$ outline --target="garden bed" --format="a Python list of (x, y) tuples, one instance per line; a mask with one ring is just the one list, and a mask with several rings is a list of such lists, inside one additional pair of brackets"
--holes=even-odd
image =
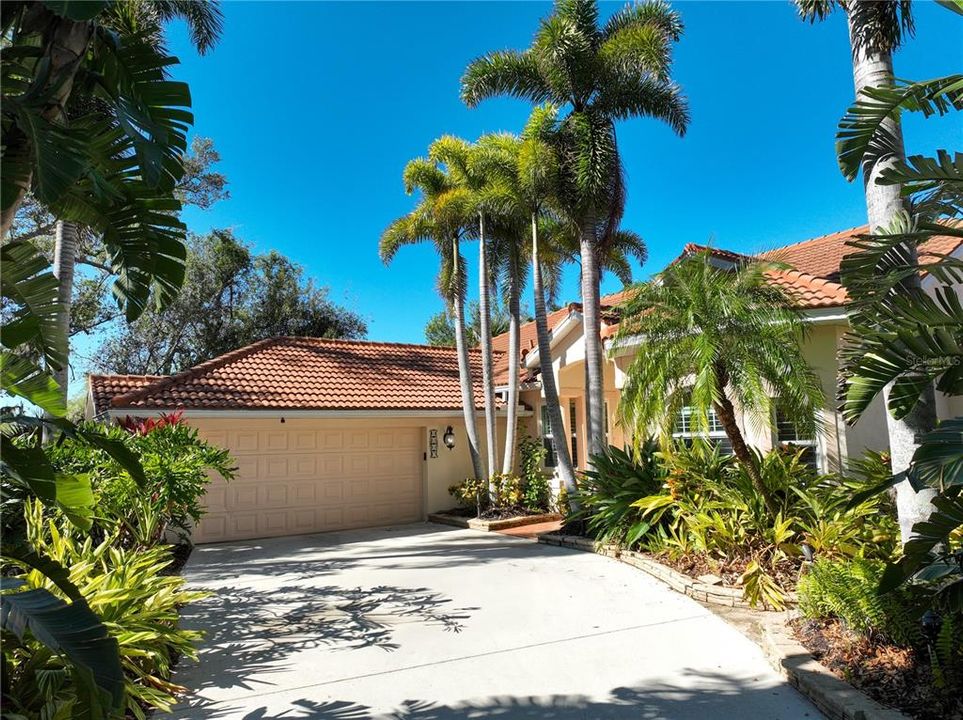
[(934, 679), (929, 659), (916, 651), (873, 640), (848, 630), (842, 622), (836, 619), (810, 620), (801, 618), (790, 621), (790, 627), (795, 636), (817, 661), (879, 703), (896, 708), (918, 720), (963, 720), (963, 697), (952, 700), (941, 699), (934, 691)]
[(437, 523), (488, 532), (523, 526), (557, 521), (561, 519), (561, 515), (557, 513), (527, 514), (523, 512), (499, 511), (494, 517), (476, 517), (474, 513), (468, 514), (468, 511), (456, 510), (442, 513), (428, 514), (428, 521)]
[[(558, 534), (547, 534), (539, 537), (540, 542), (594, 552), (616, 559), (643, 571), (668, 585), (676, 591), (703, 602), (729, 607), (751, 608), (750, 604), (743, 598), (743, 588), (735, 586), (729, 586), (723, 583), (707, 582), (705, 578), (693, 577), (663, 562), (650, 554), (624, 550), (612, 545), (602, 545), (587, 537)], [(796, 601), (795, 595), (790, 593), (786, 603), (793, 606)], [(701, 565), (692, 565), (697, 571)]]

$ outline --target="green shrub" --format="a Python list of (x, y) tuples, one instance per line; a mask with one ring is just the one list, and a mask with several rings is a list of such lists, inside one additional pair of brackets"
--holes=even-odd
[(551, 497), (550, 478), (542, 469), (547, 455), (547, 450), (542, 442), (535, 438), (525, 436), (519, 444), (519, 452), (521, 469), (522, 493), (523, 491), (522, 503), (529, 510), (537, 512), (545, 512), (549, 510)]
[[(145, 718), (145, 707), (167, 712), (175, 699), (174, 693), (183, 690), (170, 682), (172, 662), (179, 656), (196, 657), (195, 643), (201, 635), (196, 631), (178, 629), (178, 607), (204, 597), (203, 593), (185, 591), (182, 577), (163, 574), (172, 561), (170, 549), (164, 545), (142, 550), (121, 547), (111, 535), (96, 543), (90, 536), (79, 540), (56, 521), (44, 518), (41, 506), (35, 501), (27, 501), (26, 512), (28, 541), (35, 550), (59, 562), (68, 569), (70, 578), (119, 644), (124, 673), (128, 714), (138, 718)], [(60, 656), (33, 640), (20, 641), (5, 634), (3, 647), (4, 667), (4, 711), (28, 718), (51, 718), (72, 717), (71, 712), (81, 710), (90, 699), (80, 695), (80, 689)], [(47, 578), (35, 569), (21, 576), (30, 588), (44, 588), (62, 598), (62, 592)]]
[(87, 474), (91, 479), (96, 502), (94, 535), (98, 538), (112, 535), (121, 545), (149, 547), (164, 539), (168, 529), (186, 538), (191, 525), (199, 521), (203, 513), (202, 499), (210, 479), (208, 474), (214, 471), (230, 481), (236, 474), (229, 452), (201, 440), (197, 430), (185, 423), (176, 414), (125, 426), (106, 425), (101, 428), (108, 436), (123, 441), (140, 459), (148, 480), (147, 487), (139, 487), (129, 475), (105, 453), (86, 444), (68, 440), (50, 450), (51, 461), (57, 471)]
[(475, 509), (487, 505), (488, 492), (486, 487), (484, 481), (476, 478), (467, 478), (462, 482), (448, 487), (448, 491), (458, 503), (459, 507), (466, 509)]
[(923, 642), (920, 623), (921, 609), (910, 600), (909, 594), (904, 592), (877, 593), (885, 562), (856, 558), (839, 561), (818, 558), (799, 579), (799, 609), (804, 616), (818, 619), (839, 618), (854, 632), (869, 636), (875, 636), (902, 646), (920, 646)]
[(656, 454), (656, 445), (653, 441), (642, 444), (635, 459), (623, 450), (610, 446), (604, 453), (592, 457), (592, 469), (583, 473), (579, 483), (577, 501), (578, 510), (567, 518), (567, 522), (584, 521), (587, 531), (600, 542), (632, 546), (652, 527), (653, 523), (645, 518), (635, 503), (642, 498), (654, 494), (662, 487), (663, 476)]
[(763, 604), (779, 610), (795, 583), (801, 560), (801, 544), (808, 543), (820, 558), (859, 557), (889, 559), (898, 547), (898, 527), (888, 499), (874, 495), (852, 509), (847, 505), (855, 490), (875, 484), (878, 460), (871, 458), (850, 478), (818, 474), (801, 461), (801, 452), (775, 451), (755, 457), (763, 480), (779, 509), (773, 520), (745, 470), (714, 448), (697, 444), (691, 447), (680, 446), (662, 456), (666, 469), (666, 492), (638, 499), (633, 505), (655, 529), (643, 538), (644, 549), (674, 557), (701, 555), (711, 567), (740, 573), (746, 599), (753, 604)]

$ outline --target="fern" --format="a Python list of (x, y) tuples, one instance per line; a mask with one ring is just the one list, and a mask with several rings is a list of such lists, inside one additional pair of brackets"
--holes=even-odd
[(919, 618), (919, 612), (906, 593), (896, 592), (879, 595), (878, 588), (885, 563), (857, 557), (842, 562), (819, 558), (799, 581), (799, 609), (808, 618), (839, 618), (853, 631), (868, 636), (878, 636), (901, 646), (920, 646), (922, 639)]

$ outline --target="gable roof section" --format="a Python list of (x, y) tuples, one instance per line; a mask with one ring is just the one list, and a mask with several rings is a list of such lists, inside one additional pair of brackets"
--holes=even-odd
[[(292, 337), (281, 337), (264, 340), (226, 354), (178, 374), (160, 379), (112, 398), (110, 407), (117, 410), (162, 409), (318, 410), (460, 410), (462, 405), (456, 349), (418, 345)], [(476, 408), (483, 407), (480, 352), (471, 351), (470, 360), (475, 381), (474, 394)]]
[(126, 394), (144, 387), (163, 378), (165, 376), (149, 375), (114, 375), (92, 374), (88, 377), (89, 392), (93, 405), (93, 411), (96, 416), (109, 409), (111, 399), (116, 396)]

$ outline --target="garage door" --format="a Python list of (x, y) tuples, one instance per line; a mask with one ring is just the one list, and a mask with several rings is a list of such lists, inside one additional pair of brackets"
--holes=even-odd
[(268, 427), (218, 431), (204, 428), (203, 437), (230, 450), (238, 467), (238, 478), (228, 483), (216, 478), (209, 486), (205, 500), (207, 513), (194, 532), (193, 541), (200, 543), (311, 533), (418, 521), (422, 519), (422, 432), (421, 428), (287, 429), (274, 424)]

